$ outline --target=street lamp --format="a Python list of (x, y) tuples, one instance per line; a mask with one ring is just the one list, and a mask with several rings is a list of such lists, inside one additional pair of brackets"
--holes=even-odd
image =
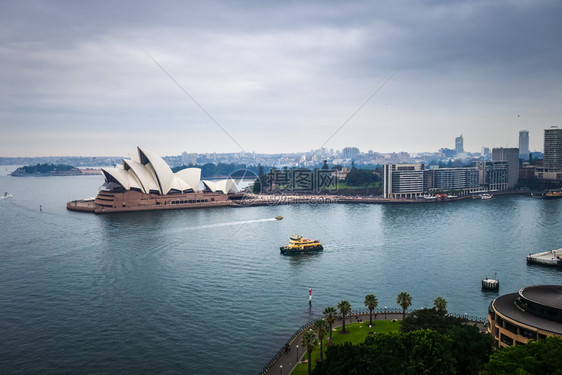
[(387, 306), (385, 306), (385, 321), (387, 317)]
[(282, 375), (283, 366), (281, 364), (280, 367), (280, 375)]
[(300, 346), (296, 345), (296, 352), (297, 354), (296, 361), (298, 364), (299, 358), (298, 351), (299, 347)]

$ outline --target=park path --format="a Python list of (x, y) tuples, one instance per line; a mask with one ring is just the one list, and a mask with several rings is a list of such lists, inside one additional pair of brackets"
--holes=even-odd
[[(259, 374), (270, 375), (286, 375), (291, 373), (306, 353), (305, 349), (301, 347), (301, 335), (304, 331), (303, 329), (291, 342), (287, 349), (272, 365), (268, 370)], [(373, 312), (373, 320), (402, 320), (402, 314), (394, 312), (390, 313), (383, 313), (377, 312), (376, 317)], [(346, 319), (346, 323), (355, 323), (359, 321), (368, 322), (369, 320), (369, 313), (359, 313), (356, 318), (355, 313)], [(486, 332), (486, 328), (483, 323), (477, 322), (470, 322), (477, 326), (482, 332)], [(338, 319), (333, 325), (333, 329), (342, 326), (342, 319)]]
[[(268, 371), (263, 374), (267, 375), (286, 375), (291, 373), (306, 353), (306, 350), (301, 347), (301, 333), (294, 338), (285, 352), (271, 367)], [(402, 319), (402, 313), (377, 313), (376, 319), (375, 319), (375, 315), (373, 312), (373, 320), (380, 320), (384, 320), (386, 314), (386, 319)], [(369, 313), (358, 314), (358, 319), (368, 323), (369, 319)], [(346, 318), (346, 323), (354, 323), (358, 321), (354, 313), (350, 318)], [(342, 319), (338, 319), (333, 325), (333, 329), (342, 326)]]

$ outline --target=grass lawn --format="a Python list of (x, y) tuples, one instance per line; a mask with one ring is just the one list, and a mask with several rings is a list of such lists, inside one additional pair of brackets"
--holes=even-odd
[[(345, 342), (350, 342), (355, 345), (362, 343), (370, 332), (380, 333), (395, 332), (399, 331), (399, 323), (388, 320), (375, 320), (373, 327), (369, 328), (369, 322), (356, 323), (346, 324), (346, 328), (349, 333), (345, 334), (341, 334), (341, 327), (339, 327), (333, 332), (332, 336), (334, 344), (341, 344)], [(291, 374), (296, 375), (307, 375), (308, 367), (308, 363), (303, 363), (298, 365)], [(314, 368), (315, 364), (320, 358), (320, 345), (318, 345), (312, 353), (312, 368)], [(329, 340), (328, 341), (325, 337), (323, 346), (324, 352), (326, 351)], [(304, 356), (303, 360), (308, 360), (308, 355)]]

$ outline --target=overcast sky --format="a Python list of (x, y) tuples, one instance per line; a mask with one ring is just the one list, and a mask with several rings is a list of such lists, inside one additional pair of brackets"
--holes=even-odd
[(298, 152), (324, 147), (336, 149), (356, 145), (361, 151), (392, 152), (433, 152), (443, 147), (454, 148), (454, 138), (462, 133), (466, 151), (480, 151), (482, 147), (518, 147), (518, 130), (530, 130), (530, 149), (542, 151), (544, 129), (556, 125), (562, 127), (562, 2), (558, 0), (454, 1), (395, 1), (129, 1), (101, 2), (53, 1), (4, 1), (0, 3), (0, 156), (93, 155), (125, 155), (135, 151), (137, 144), (165, 156), (189, 152)]

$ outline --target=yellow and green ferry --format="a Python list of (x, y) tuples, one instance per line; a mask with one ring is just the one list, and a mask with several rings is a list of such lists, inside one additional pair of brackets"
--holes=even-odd
[(288, 245), (280, 247), (281, 254), (287, 255), (300, 254), (306, 254), (315, 253), (323, 251), (323, 247), (320, 241), (316, 240), (305, 239), (301, 236), (296, 234), (290, 237), (290, 241)]

